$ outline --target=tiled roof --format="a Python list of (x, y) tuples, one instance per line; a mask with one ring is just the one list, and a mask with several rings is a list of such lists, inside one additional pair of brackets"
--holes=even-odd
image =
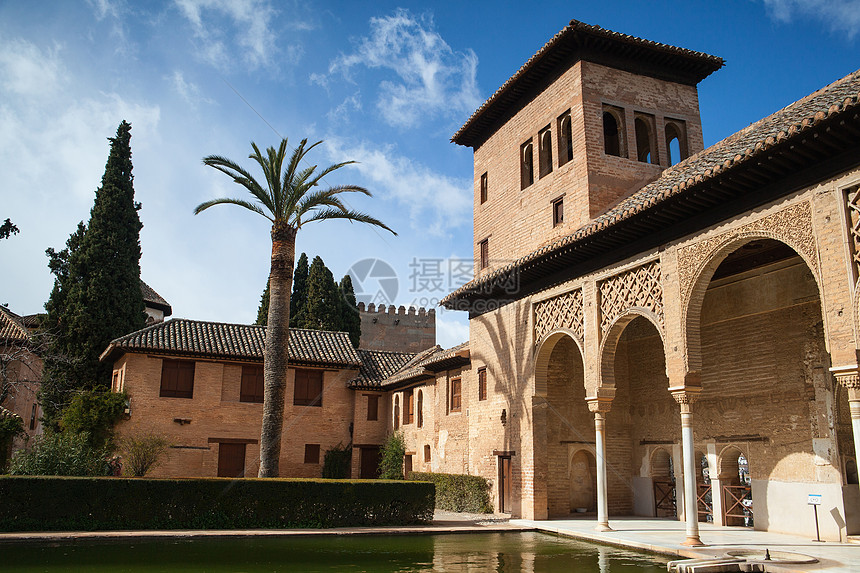
[(706, 149), (667, 169), (655, 180), (575, 232), (554, 241), (503, 267), (477, 277), (442, 299), (441, 305), (451, 308), (460, 297), (486, 286), (528, 264), (563, 248), (573, 248), (600, 232), (617, 225), (622, 225), (627, 220), (716, 177), (750, 163), (775, 146), (801, 139), (812, 129), (826, 120), (836, 120), (841, 114), (856, 113), (860, 99), (860, 69), (730, 136)]
[(616, 32), (572, 19), (569, 24), (554, 36), (488, 99), (483, 103), (451, 138), (454, 143), (470, 146), (478, 144), (482, 133), (491, 127), (499, 116), (503, 115), (508, 108), (515, 107), (515, 102), (559, 65), (570, 65), (571, 56), (618, 67), (621, 62), (635, 62), (633, 71), (649, 75), (665, 76), (670, 73), (672, 80), (694, 85), (723, 66), (724, 60), (716, 56), (644, 39)]
[(462, 366), (469, 363), (469, 343), (466, 342), (446, 350), (437, 345), (419, 354), (402, 368), (383, 381), (381, 385), (384, 389), (401, 386), (432, 377), (436, 371), (437, 372)]
[(147, 306), (161, 310), (164, 312), (165, 316), (170, 316), (172, 313), (172, 308), (170, 304), (153, 289), (142, 280), (140, 280), (141, 289), (144, 301)]
[(411, 353), (358, 349), (358, 353), (361, 358), (361, 366), (359, 376), (349, 383), (350, 387), (358, 389), (380, 388), (381, 383), (386, 379), (401, 369), (418, 355)]
[[(181, 319), (174, 319), (150, 326), (114, 340), (101, 355), (101, 361), (125, 352), (152, 352), (190, 356), (251, 360), (258, 361), (263, 359), (265, 336), (265, 326), (229, 324)], [(290, 329), (289, 360), (294, 363), (326, 365), (349, 368), (359, 368), (362, 359), (352, 346), (347, 333), (298, 329)]]
[(4, 307), (0, 306), (0, 341), (5, 342), (27, 342), (31, 341), (31, 336), (29, 331), (25, 325), (23, 318)]

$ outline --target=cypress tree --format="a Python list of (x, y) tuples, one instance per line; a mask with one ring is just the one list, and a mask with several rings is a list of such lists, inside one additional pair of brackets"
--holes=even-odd
[(346, 274), (342, 279), (339, 285), (339, 289), (341, 296), (341, 317), (343, 329), (347, 332), (354, 347), (358, 348), (360, 343), (361, 333), (361, 320), (357, 306), (356, 298), (350, 275)]
[(48, 313), (47, 325), (54, 333), (43, 381), (42, 398), (46, 421), (55, 426), (60, 411), (70, 402), (72, 393), (78, 390), (109, 390), (112, 365), (99, 362), (98, 357), (113, 339), (143, 327), (145, 323), (144, 304), (140, 284), (140, 247), (139, 236), (142, 226), (138, 213), (140, 206), (134, 199), (130, 137), (131, 125), (124, 121), (118, 127), (116, 137), (110, 139), (110, 151), (101, 185), (97, 190), (88, 225), (80, 224), (61, 253), (48, 249), (49, 266), (56, 276), (54, 289), (46, 306)]
[(266, 287), (261, 297), (261, 301), (258, 310), (257, 318), (255, 323), (256, 325), (265, 326), (267, 325), (268, 312), (269, 308), (269, 302), (270, 292), (268, 282)]
[(308, 293), (308, 279), (309, 271), (307, 254), (302, 253), (297, 261), (294, 272), (293, 287), (290, 302), (290, 327), (295, 328), (299, 327), (301, 317), (305, 311), (307, 305)]
[(307, 305), (297, 327), (317, 330), (342, 331), (341, 299), (339, 290), (331, 272), (320, 257), (316, 256), (313, 260), (310, 267), (307, 284)]

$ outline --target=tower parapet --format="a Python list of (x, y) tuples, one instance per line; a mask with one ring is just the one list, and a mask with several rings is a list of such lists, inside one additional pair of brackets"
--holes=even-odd
[(435, 309), (418, 308), (410, 306), (408, 309), (404, 306), (366, 304), (359, 302), (358, 308), (361, 319), (361, 337), (360, 348), (371, 350), (382, 350), (402, 352), (419, 352), (436, 344)]

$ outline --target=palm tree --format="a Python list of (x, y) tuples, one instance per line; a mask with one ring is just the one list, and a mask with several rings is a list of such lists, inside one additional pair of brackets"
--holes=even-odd
[(269, 281), (270, 299), (264, 356), (264, 399), (260, 449), (259, 477), (278, 477), (279, 463), (288, 360), (290, 301), (297, 231), (310, 222), (332, 219), (342, 219), (374, 225), (396, 233), (376, 218), (347, 208), (339, 195), (354, 192), (371, 195), (367, 189), (354, 185), (339, 185), (322, 189), (317, 189), (323, 177), (344, 166), (356, 162), (350, 161), (334, 164), (316, 173), (316, 165), (302, 168), (301, 163), (307, 153), (322, 142), (318, 142), (308, 146), (305, 138), (294, 151), (286, 164), (287, 138), (281, 141), (279, 148), (269, 147), (265, 156), (261, 153), (256, 144), (252, 142), (253, 153), (248, 156), (259, 164), (265, 177), (262, 185), (247, 171), (236, 163), (221, 156), (206, 156), (203, 163), (229, 176), (253, 195), (254, 200), (222, 198), (201, 203), (194, 210), (195, 215), (217, 204), (238, 205), (261, 215), (271, 221), (272, 252)]

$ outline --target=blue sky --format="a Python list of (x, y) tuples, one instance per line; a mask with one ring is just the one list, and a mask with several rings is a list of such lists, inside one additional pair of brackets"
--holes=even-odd
[[(241, 188), (200, 162), (205, 155), (218, 154), (245, 163), (251, 140), (268, 147), (286, 135), (294, 145), (303, 138), (326, 141), (309, 158), (320, 166), (352, 158), (361, 162), (326, 179), (329, 184), (355, 183), (373, 190), (374, 199), (350, 198), (351, 206), (377, 216), (398, 231), (399, 236), (337, 221), (310, 225), (299, 233), (297, 250), (322, 257), (338, 279), (361, 259), (378, 258), (390, 264), (399, 279), (395, 305), (433, 304), (452, 288), (446, 261), (471, 259), (472, 153), (448, 141), (473, 111), (572, 18), (628, 34), (722, 56), (727, 66), (698, 85), (705, 142), (711, 144), (859, 67), (860, 0), (786, 0), (542, 2), (272, 2), (265, 0), (219, 0), (44, 2), (0, 1), (0, 220), (10, 217), (22, 232), (0, 243), (0, 301), (21, 314), (40, 312), (53, 284), (44, 252), (47, 247), (61, 248), (79, 220), (86, 220), (107, 159), (108, 142), (122, 118), (131, 122), (136, 197), (142, 204), (142, 278), (173, 305), (174, 316), (238, 323), (253, 322), (269, 270), (269, 223), (255, 214), (223, 205), (192, 216), (195, 205), (218, 196), (241, 196)], [(438, 342), (448, 347), (468, 338), (464, 313), (438, 312)]]

